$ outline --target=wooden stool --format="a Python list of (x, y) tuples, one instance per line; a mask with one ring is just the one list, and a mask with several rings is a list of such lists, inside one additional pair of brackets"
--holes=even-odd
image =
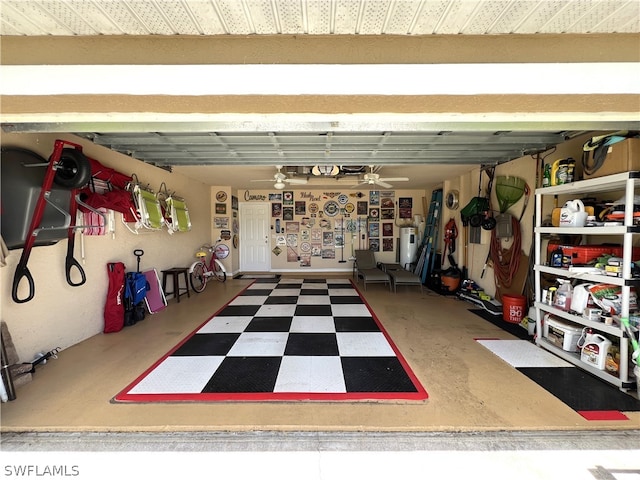
[[(165, 296), (172, 295), (176, 298), (178, 303), (180, 302), (180, 296), (185, 294), (190, 297), (189, 289), (188, 276), (188, 268), (184, 267), (177, 267), (165, 270), (162, 270), (163, 278), (163, 289)], [(173, 292), (167, 292), (167, 280), (168, 276), (173, 276)], [(185, 287), (180, 287), (179, 282), (180, 274), (184, 274), (185, 283)]]

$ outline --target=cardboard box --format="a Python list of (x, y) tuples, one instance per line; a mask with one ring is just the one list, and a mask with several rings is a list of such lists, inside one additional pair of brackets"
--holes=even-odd
[[(629, 138), (609, 146), (605, 159), (601, 167), (597, 169), (594, 173), (590, 175), (583, 171), (583, 179), (600, 177), (613, 174), (640, 170), (640, 138)], [(593, 150), (589, 154), (588, 165), (594, 165), (593, 154)]]

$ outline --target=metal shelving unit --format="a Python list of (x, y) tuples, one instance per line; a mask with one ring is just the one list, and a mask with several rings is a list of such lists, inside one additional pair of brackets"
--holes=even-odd
[[(629, 361), (629, 339), (621, 325), (605, 325), (559, 309), (542, 302), (541, 275), (548, 274), (561, 278), (578, 279), (590, 282), (611, 284), (620, 286), (622, 290), (622, 301), (621, 316), (628, 317), (631, 286), (640, 286), (640, 280), (631, 278), (631, 265), (633, 241), (634, 235), (640, 234), (640, 227), (633, 225), (633, 208), (626, 208), (623, 226), (583, 227), (542, 227), (542, 213), (543, 197), (564, 196), (576, 198), (593, 193), (624, 192), (626, 206), (634, 205), (635, 192), (640, 186), (640, 172), (633, 171), (556, 186), (535, 189), (536, 204), (535, 241), (535, 304), (537, 320), (536, 331), (538, 332), (536, 344), (580, 368), (624, 390), (635, 388), (635, 380), (631, 375)], [(623, 264), (622, 277), (616, 277), (570, 271), (564, 268), (557, 268), (546, 265), (542, 252), (542, 236), (547, 234), (595, 236), (622, 236), (623, 254)], [(618, 377), (580, 361), (580, 353), (569, 352), (557, 347), (542, 337), (542, 322), (545, 312), (579, 325), (585, 326), (617, 338), (619, 342), (620, 354), (620, 365)]]

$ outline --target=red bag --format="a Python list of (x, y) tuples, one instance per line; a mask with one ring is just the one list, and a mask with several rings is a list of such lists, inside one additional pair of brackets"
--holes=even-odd
[(109, 183), (114, 187), (118, 189), (125, 189), (128, 183), (132, 181), (132, 177), (121, 173), (109, 167), (103, 165), (95, 159), (88, 158), (91, 166), (91, 174), (93, 178), (105, 181)]
[(125, 311), (124, 304), (125, 276), (125, 265), (121, 262), (107, 263), (107, 268), (109, 283), (106, 301), (104, 311), (104, 333), (110, 333), (117, 332), (123, 329), (124, 325), (124, 315)]

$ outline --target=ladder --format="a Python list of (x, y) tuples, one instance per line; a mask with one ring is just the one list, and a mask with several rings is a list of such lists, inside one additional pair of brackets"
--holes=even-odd
[(439, 228), (440, 210), (442, 205), (443, 191), (441, 188), (433, 191), (423, 238), (421, 246), (421, 254), (415, 268), (414, 273), (420, 276), (423, 284), (425, 284), (429, 273), (433, 270), (435, 258), (435, 250), (438, 240)]

